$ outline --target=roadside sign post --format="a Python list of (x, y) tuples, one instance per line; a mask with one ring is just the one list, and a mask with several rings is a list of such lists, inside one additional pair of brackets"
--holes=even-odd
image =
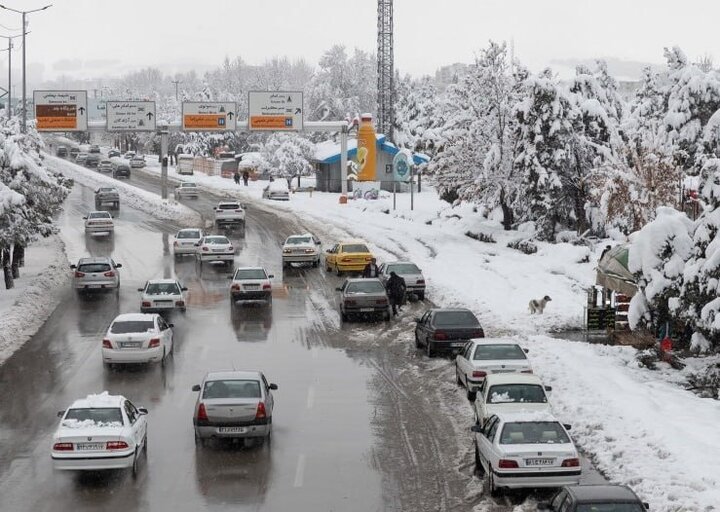
[(111, 132), (138, 131), (156, 131), (156, 106), (154, 101), (107, 101), (105, 104), (107, 131)]
[(298, 91), (249, 91), (248, 96), (248, 128), (252, 131), (302, 131), (304, 123), (303, 110), (303, 93)]
[(161, 137), (160, 151), (161, 157), (161, 198), (165, 200), (168, 198), (168, 161), (167, 157), (169, 142), (169, 128), (166, 122), (161, 122), (158, 131)]
[(182, 102), (182, 131), (199, 131), (203, 132), (224, 131), (237, 131), (237, 111), (235, 102), (193, 102)]
[(35, 90), (33, 95), (36, 123), (36, 129), (41, 132), (75, 132), (88, 131), (87, 91), (47, 91)]

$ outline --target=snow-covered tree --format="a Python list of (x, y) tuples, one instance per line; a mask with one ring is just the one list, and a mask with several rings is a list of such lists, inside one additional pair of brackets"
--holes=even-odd
[(307, 175), (313, 170), (312, 161), (315, 155), (315, 145), (308, 139), (296, 134), (280, 132), (272, 134), (261, 150), (261, 154), (267, 165), (266, 170), (275, 175), (283, 177), (289, 181), (292, 177)]
[(408, 76), (402, 78), (398, 76), (396, 80), (395, 95), (394, 138), (393, 142), (399, 147), (405, 148), (415, 152), (421, 152), (433, 156), (435, 151), (436, 136), (435, 132), (438, 127), (437, 106), (437, 99), (438, 93), (433, 80), (428, 75), (416, 80)]

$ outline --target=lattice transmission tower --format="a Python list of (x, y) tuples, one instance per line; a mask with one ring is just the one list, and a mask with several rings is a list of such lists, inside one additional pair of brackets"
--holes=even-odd
[(377, 53), (377, 75), (378, 83), (377, 88), (378, 112), (376, 126), (377, 132), (385, 134), (388, 140), (392, 141), (392, 136), (394, 116), (394, 68), (393, 27), (393, 0), (378, 0), (377, 33), (378, 48)]

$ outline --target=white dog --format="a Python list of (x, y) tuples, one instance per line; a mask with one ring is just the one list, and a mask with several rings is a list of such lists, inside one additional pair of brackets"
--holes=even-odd
[(549, 296), (545, 295), (542, 299), (538, 300), (534, 299), (529, 302), (529, 310), (531, 314), (538, 313), (543, 314), (546, 304), (552, 300)]

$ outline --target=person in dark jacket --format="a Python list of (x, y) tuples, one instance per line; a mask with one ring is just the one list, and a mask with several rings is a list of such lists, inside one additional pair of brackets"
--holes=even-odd
[(372, 258), (370, 262), (364, 267), (362, 274), (362, 278), (375, 278), (379, 277), (379, 271), (378, 267), (376, 263), (376, 258)]
[(239, 172), (235, 171), (234, 175), (233, 173), (233, 178), (236, 185), (239, 185), (240, 180), (240, 176)]
[(394, 271), (390, 271), (390, 277), (386, 284), (386, 288), (392, 309), (393, 316), (397, 316), (397, 312), (404, 299), (406, 291), (406, 285), (404, 279), (398, 275)]
[(246, 170), (244, 170), (242, 174), (242, 178), (244, 183), (244, 186), (248, 186), (249, 176), (249, 172)]

